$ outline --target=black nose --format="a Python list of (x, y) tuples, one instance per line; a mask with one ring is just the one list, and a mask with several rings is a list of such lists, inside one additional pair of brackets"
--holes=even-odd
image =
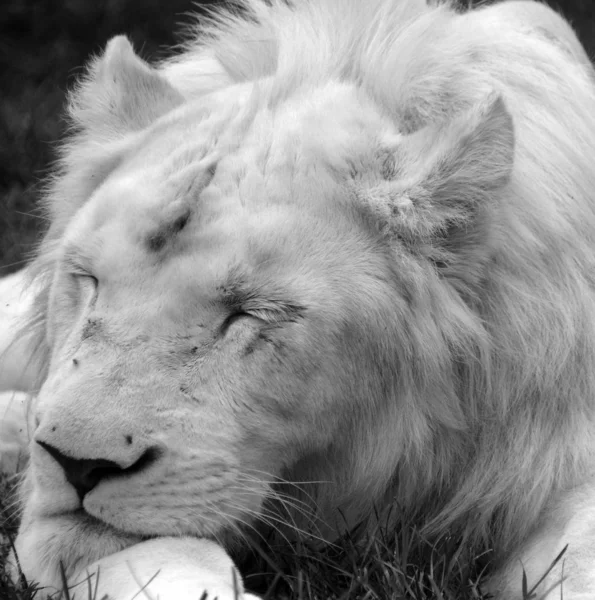
[(67, 456), (54, 446), (42, 441), (37, 441), (61, 466), (68, 481), (76, 490), (81, 499), (98, 484), (101, 479), (108, 477), (135, 473), (149, 465), (157, 456), (156, 449), (148, 449), (136, 463), (129, 467), (123, 468), (115, 462), (107, 459), (78, 459)]
[(43, 441), (36, 442), (47, 451), (61, 466), (69, 483), (75, 488), (81, 500), (84, 495), (94, 488), (102, 478), (123, 472), (123, 470), (118, 464), (110, 460), (102, 459), (75, 459), (64, 454), (59, 450), (53, 446)]

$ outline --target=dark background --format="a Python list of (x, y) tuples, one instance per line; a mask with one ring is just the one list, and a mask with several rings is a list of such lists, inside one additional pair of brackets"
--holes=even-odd
[[(125, 32), (132, 40), (137, 51), (146, 59), (162, 58), (172, 51), (167, 48), (179, 40), (185, 24), (192, 23), (191, 13), (201, 8), (197, 5), (216, 4), (216, 0), (194, 3), (190, 0), (0, 0), (0, 276), (17, 269), (35, 248), (35, 242), (43, 228), (43, 215), (36, 207), (41, 182), (53, 159), (56, 142), (64, 132), (64, 122), (62, 116), (66, 90), (70, 87), (90, 55), (99, 52), (111, 36)], [(561, 0), (555, 6), (572, 22), (591, 57), (595, 57), (595, 0)]]

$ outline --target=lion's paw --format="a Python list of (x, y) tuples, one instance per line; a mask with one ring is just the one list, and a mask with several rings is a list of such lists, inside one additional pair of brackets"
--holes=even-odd
[(232, 561), (223, 549), (214, 542), (204, 539), (169, 537), (145, 541), (93, 563), (70, 580), (71, 590), (82, 586), (86, 589), (89, 578), (93, 589), (97, 588), (96, 597), (101, 598), (106, 595), (112, 600), (130, 600), (139, 595), (139, 590), (143, 589), (148, 597), (164, 600), (195, 600), (202, 597), (221, 600), (256, 600), (255, 596), (244, 593), (242, 580)]
[(17, 473), (25, 466), (28, 456), (28, 443), (29, 439), (27, 423), (27, 404), (29, 396), (23, 393), (13, 392), (0, 393), (0, 472), (5, 475), (13, 475)]

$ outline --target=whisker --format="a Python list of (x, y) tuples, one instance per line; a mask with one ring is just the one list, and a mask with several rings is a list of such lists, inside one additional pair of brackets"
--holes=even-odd
[(269, 480), (278, 483), (283, 483), (292, 486), (300, 486), (304, 484), (329, 484), (334, 483), (330, 480), (311, 480), (291, 481), (266, 471), (253, 468), (248, 468), (245, 474), (247, 475), (251, 472), (271, 478)]
[[(279, 527), (275, 523), (270, 520), (268, 515), (237, 505), (229, 501), (228, 505), (233, 508), (245, 514), (250, 515), (256, 518), (275, 531), (284, 539), (287, 544), (291, 544), (291, 542)], [(262, 540), (266, 542), (264, 536), (259, 532), (257, 532), (257, 528), (252, 524), (246, 523), (248, 525), (256, 532)]]
[[(250, 472), (258, 473), (258, 476), (254, 476), (257, 481), (263, 481), (262, 476), (268, 477), (270, 479), (263, 479), (271, 485), (285, 485), (296, 488), (308, 498), (312, 503), (316, 504), (316, 499), (301, 486), (308, 485), (329, 484), (333, 482), (322, 480), (316, 481), (317, 480), (307, 481), (291, 481), (261, 470), (251, 468), (247, 470)], [(246, 478), (250, 477), (250, 473), (244, 472), (243, 474)]]
[[(310, 502), (301, 499), (295, 495), (285, 492), (273, 486), (274, 484), (268, 484), (267, 495), (267, 500), (277, 500), (280, 502), (288, 502), (294, 507), (297, 512), (308, 518), (313, 517), (316, 513), (315, 509), (316, 503), (314, 499), (309, 496)], [(238, 483), (243, 483), (242, 479), (238, 477)]]
[(291, 542), (284, 533), (277, 526), (272, 523), (278, 523), (285, 527), (287, 527), (306, 538), (310, 538), (326, 544), (327, 540), (303, 529), (299, 527), (294, 523), (289, 523), (280, 518), (279, 515), (271, 514), (270, 511), (266, 512), (266, 509), (262, 511), (258, 511), (229, 503), (231, 507), (264, 521), (276, 530), (284, 538), (287, 543), (291, 544)]

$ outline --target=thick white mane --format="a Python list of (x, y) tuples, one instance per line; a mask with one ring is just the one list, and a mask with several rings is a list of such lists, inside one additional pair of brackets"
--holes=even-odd
[[(525, 538), (553, 493), (580, 481), (592, 459), (595, 341), (595, 170), (589, 166), (595, 153), (595, 88), (591, 69), (573, 40), (532, 25), (512, 8), (486, 8), (459, 15), (449, 6), (427, 7), (422, 1), (370, 0), (301, 1), (290, 7), (277, 0), (269, 6), (254, 0), (244, 4), (240, 16), (216, 15), (179, 57), (159, 65), (181, 103), (240, 82), (253, 83), (256, 97), (262, 82), (267, 95), (258, 110), (273, 109), (281, 102), (335, 80), (354, 84), (375, 102), (404, 136), (427, 125), (444, 122), (483, 102), (489, 95), (500, 95), (515, 125), (514, 171), (503, 195), (494, 194), (496, 221), (488, 229), (494, 257), (482, 286), (480, 307), (463, 301), (450, 287), (446, 294), (437, 277), (411, 276), (413, 294), (434, 303), (431, 329), (426, 313), (413, 314), (410, 334), (421, 366), (408, 383), (417, 413), (406, 443), (385, 427), (385, 441), (367, 440), (375, 449), (386, 448), (386, 457), (368, 452), (381, 465), (388, 465), (377, 481), (365, 482), (380, 504), (389, 481), (397, 480), (397, 497), (432, 518), (433, 531), (464, 522), (476, 540), (496, 529), (497, 544), (503, 551)], [(38, 262), (42, 273), (52, 261), (51, 248), (77, 204), (86, 201), (91, 184), (87, 165), (92, 159), (100, 176), (112, 166), (99, 161), (108, 143), (84, 131), (84, 83), (72, 106), (72, 117), (81, 130), (65, 148), (62, 177), (57, 178), (48, 200), (54, 221)], [(446, 391), (456, 405), (439, 406), (434, 397), (421, 397), (420, 389)], [(471, 249), (453, 279), (474, 279)], [(406, 448), (396, 467), (393, 460), (398, 442)], [(353, 505), (369, 507), (370, 497), (352, 498)], [(42, 316), (46, 310), (43, 294), (38, 304)], [(367, 473), (361, 458), (358, 472)]]
[(278, 95), (286, 98), (301, 88), (312, 88), (333, 80), (356, 82), (379, 101), (407, 130), (413, 130), (422, 123), (439, 119), (481, 99), (491, 90), (508, 91), (507, 102), (520, 104), (531, 88), (555, 100), (571, 88), (587, 89), (584, 84), (585, 71), (568, 72), (567, 68), (559, 71), (560, 62), (568, 66), (568, 57), (585, 58), (584, 51), (565, 38), (552, 45), (552, 33), (545, 34), (538, 22), (532, 29), (523, 15), (524, 7), (494, 11), (476, 10), (460, 19), (448, 3), (430, 9), (423, 0), (402, 2), (375, 0), (363, 3), (356, 0), (319, 2), (272, 3), (270, 8), (260, 1), (239, 2), (242, 15), (214, 14), (211, 21), (193, 31), (184, 53), (162, 65), (163, 72), (179, 91), (190, 98), (239, 82), (273, 78)]
[[(429, 8), (422, 2), (331, 0), (327, 2), (296, 2), (294, 6), (248, 2), (248, 17), (216, 16), (180, 57), (161, 65), (164, 75), (188, 99), (236, 82), (270, 79), (274, 83), (270, 104), (333, 79), (354, 82), (378, 103), (405, 134), (417, 130), (427, 123), (439, 122), (474, 105), (493, 92), (501, 94), (515, 124), (515, 167), (498, 235), (501, 248), (488, 285), (493, 298), (470, 329), (483, 330), (484, 356), (466, 374), (469, 386), (462, 401), (467, 423), (461, 425), (482, 432), (472, 452), (477, 455), (449, 504), (440, 510), (435, 522), (445, 526), (468, 513), (479, 514), (477, 530), (487, 532), (489, 519), (498, 518), (500, 537), (509, 544), (525, 534), (521, 522), (531, 523), (555, 489), (572, 483), (591, 453), (592, 403), (595, 387), (592, 365), (595, 359), (595, 300), (593, 289), (595, 230), (594, 194), (595, 169), (585, 169), (585, 158), (595, 156), (595, 96), (592, 71), (582, 51), (559, 22), (556, 31), (527, 22), (524, 4), (458, 14), (448, 5)], [(505, 445), (508, 453), (494, 455), (493, 449)], [(486, 432), (483, 422), (499, 423)]]

